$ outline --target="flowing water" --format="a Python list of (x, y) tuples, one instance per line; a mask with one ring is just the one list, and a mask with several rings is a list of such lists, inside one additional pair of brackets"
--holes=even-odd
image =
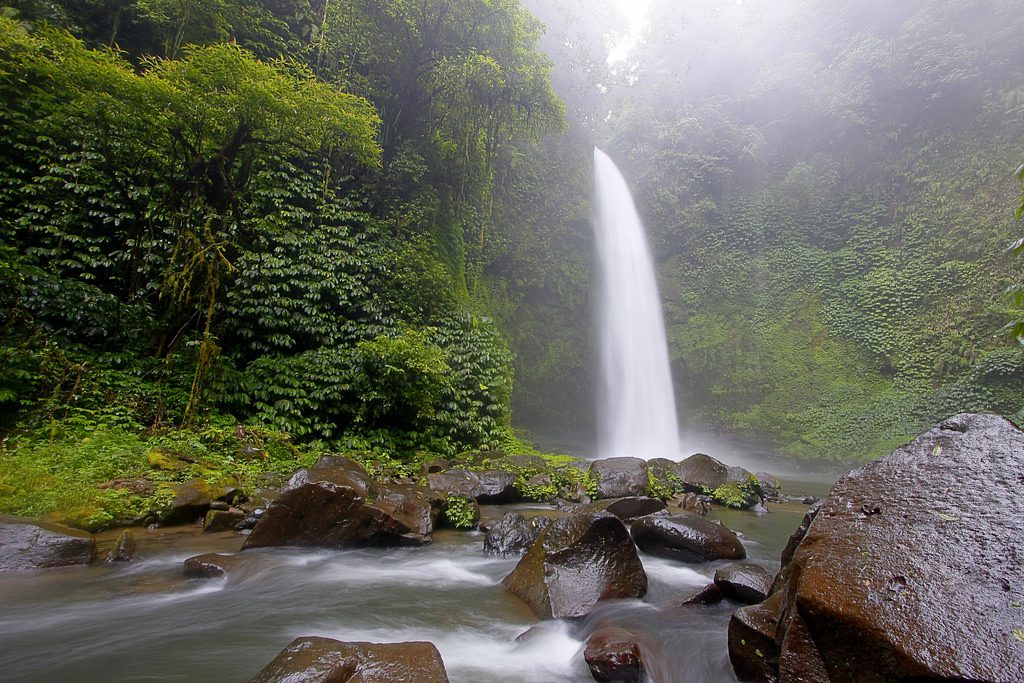
[(678, 458), (680, 451), (676, 412), (661, 305), (652, 262), (641, 222), (625, 179), (608, 155), (594, 148), (597, 214), (594, 221), (600, 276), (599, 317), (602, 379), (598, 421), (600, 457), (632, 456), (647, 459), (657, 457)]
[[(185, 579), (180, 570), (185, 557), (204, 552), (236, 552), (242, 540), (237, 536), (200, 534), (193, 529), (136, 531), (140, 541), (138, 559), (130, 564), (58, 569), (0, 576), (0, 680), (21, 682), (78, 681), (246, 681), (298, 635), (317, 635), (352, 641), (393, 642), (425, 639), (438, 645), (452, 682), (554, 683), (592, 681), (581, 654), (587, 635), (603, 623), (616, 623), (633, 629), (640, 638), (646, 661), (656, 682), (716, 683), (735, 680), (727, 660), (725, 628), (733, 606), (662, 608), (708, 583), (717, 564), (689, 565), (641, 555), (651, 583), (647, 600), (604, 603), (581, 622), (538, 621), (526, 607), (499, 585), (518, 560), (485, 556), (480, 532), (439, 531), (433, 544), (422, 548), (338, 551), (283, 549), (248, 551), (239, 556), (244, 560), (226, 579)], [(769, 515), (720, 511), (726, 524), (743, 533), (750, 559), (775, 572), (782, 547), (804, 512), (802, 506), (775, 506)]]

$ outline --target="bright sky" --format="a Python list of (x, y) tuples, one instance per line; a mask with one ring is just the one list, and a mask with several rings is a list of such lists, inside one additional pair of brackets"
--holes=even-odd
[(629, 29), (628, 36), (621, 42), (610, 49), (608, 59), (609, 63), (624, 60), (629, 51), (639, 39), (648, 8), (649, 0), (612, 0), (629, 20)]

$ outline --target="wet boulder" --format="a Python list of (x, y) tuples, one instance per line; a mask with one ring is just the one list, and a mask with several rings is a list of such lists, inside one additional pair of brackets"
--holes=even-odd
[(634, 496), (622, 498), (600, 500), (585, 506), (589, 511), (594, 512), (604, 511), (614, 515), (625, 522), (629, 522), (641, 517), (659, 512), (666, 509), (665, 502), (659, 499), (643, 496)]
[(538, 516), (528, 519), (519, 512), (508, 512), (497, 522), (488, 528), (484, 541), (484, 551), (490, 555), (506, 556), (521, 554), (534, 543), (545, 527), (551, 523), (551, 519), (543, 516)]
[(341, 486), (352, 488), (361, 497), (373, 497), (376, 493), (376, 484), (371, 476), (361, 464), (347, 457), (335, 456), (322, 456), (311, 468), (298, 470), (292, 476), (282, 490), (286, 491), (296, 488), (310, 482), (328, 482)]
[(514, 486), (515, 476), (509, 473), (499, 470), (473, 471), (463, 470), (448, 470), (450, 471), (427, 475), (428, 485), (431, 490), (446, 494), (460, 495), (472, 498), (481, 504), (501, 504), (513, 502), (518, 498)]
[(717, 569), (714, 576), (714, 582), (724, 597), (739, 602), (747, 604), (756, 604), (761, 602), (767, 597), (772, 585), (773, 575), (759, 565), (748, 563), (738, 563)]
[(706, 605), (717, 604), (723, 600), (723, 596), (721, 591), (716, 583), (712, 583), (693, 593), (688, 595), (678, 602), (678, 606), (701, 605)]
[[(775, 640), (779, 609), (782, 593), (776, 593), (762, 603), (742, 608), (732, 614), (728, 628), (728, 648), (731, 661), (737, 677), (740, 681), (748, 681), (775, 682), (777, 678), (779, 647)], [(825, 678), (809, 680), (829, 680)]]
[(635, 637), (626, 630), (616, 627), (607, 627), (595, 631), (588, 640), (584, 652), (584, 658), (595, 680), (602, 682), (638, 683), (643, 680), (645, 672), (640, 649)]
[(685, 562), (696, 563), (726, 559), (745, 559), (746, 552), (737, 535), (725, 526), (698, 516), (690, 515), (654, 516), (642, 518), (633, 523), (630, 533), (638, 548), (649, 554)]
[(514, 569), (502, 582), (507, 589), (528, 604), (540, 618), (578, 617), (587, 614), (599, 600), (622, 598), (642, 598), (647, 592), (647, 577), (635, 547), (623, 523), (612, 514), (578, 514), (558, 519), (545, 528)]
[(668, 501), (668, 506), (672, 507), (684, 512), (702, 516), (708, 514), (711, 509), (711, 500), (709, 496), (690, 492), (691, 493), (678, 493), (673, 495)]
[(203, 526), (203, 532), (213, 532), (232, 531), (239, 527), (248, 517), (247, 513), (237, 509), (230, 508), (226, 510), (210, 509), (204, 517)]
[(243, 544), (242, 549), (278, 546), (348, 547), (422, 545), (431, 541), (432, 526), (427, 523), (435, 515), (429, 495), (413, 496), (393, 491), (384, 493), (372, 505), (353, 488), (328, 481), (308, 481), (298, 486), (284, 491), (267, 509)]
[(362, 642), (344, 642), (321, 637), (301, 637), (294, 640), (252, 679), (250, 683), (363, 683), (447, 683), (448, 679), (440, 654), (431, 642), (412, 642), (379, 644)]
[[(1024, 495), (1024, 433), (1008, 421), (997, 416), (962, 414), (941, 422), (909, 444), (842, 477), (807, 519), (784, 552), (783, 565), (766, 603), (737, 612), (730, 625), (730, 657), (739, 676), (745, 680), (915, 681), (944, 680), (1019, 681), (1024, 670), (1020, 604), (1024, 603), (1024, 568), (1019, 549), (1024, 546)], [(777, 666), (762, 667), (741, 646), (755, 621), (777, 647)], [(776, 655), (761, 648), (767, 660)]]
[(595, 497), (599, 499), (617, 498), (646, 495), (649, 489), (649, 481), (646, 462), (638, 458), (630, 457), (614, 457), (591, 462), (590, 473), (597, 481), (597, 493)]
[(95, 553), (95, 539), (86, 532), (59, 525), (0, 514), (0, 571), (22, 571), (91, 563)]
[(778, 502), (782, 500), (782, 485), (779, 479), (775, 475), (765, 472), (758, 472), (754, 474), (759, 483), (764, 499), (769, 502)]
[(183, 571), (185, 576), (191, 578), (217, 578), (225, 575), (240, 563), (240, 558), (236, 556), (213, 553), (207, 553), (187, 558), (183, 563)]
[(726, 483), (729, 478), (729, 468), (718, 460), (706, 454), (697, 453), (677, 463), (671, 472), (680, 481), (684, 492), (705, 493), (713, 490)]

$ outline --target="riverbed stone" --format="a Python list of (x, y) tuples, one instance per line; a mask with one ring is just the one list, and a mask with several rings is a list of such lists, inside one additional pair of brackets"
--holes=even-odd
[(717, 569), (714, 576), (714, 583), (720, 590), (723, 596), (729, 599), (746, 604), (756, 604), (762, 602), (767, 596), (770, 591), (774, 577), (765, 569), (759, 565), (751, 563), (736, 563)]
[(584, 658), (594, 679), (601, 682), (630, 683), (638, 683), (644, 679), (645, 671), (640, 648), (634, 635), (622, 628), (616, 627), (607, 627), (596, 630), (588, 639), (584, 652)]
[(282, 490), (282, 492), (294, 489), (311, 482), (328, 482), (341, 486), (352, 488), (360, 497), (371, 497), (377, 494), (376, 482), (361, 464), (350, 458), (339, 456), (322, 456), (311, 468), (301, 469), (294, 473)]
[(183, 563), (183, 572), (186, 577), (195, 578), (217, 578), (225, 575), (240, 563), (240, 558), (236, 556), (213, 553), (207, 553), (187, 558)]
[(703, 588), (695, 592), (688, 595), (679, 601), (678, 606), (701, 605), (708, 605), (720, 603), (723, 599), (722, 593), (718, 586), (714, 583), (710, 583)]
[(82, 564), (87, 564), (93, 560), (95, 553), (95, 540), (89, 533), (60, 525), (0, 514), (0, 572), (11, 571), (22, 571)]
[(435, 515), (429, 494), (425, 492), (420, 496), (409, 495), (402, 491), (384, 491), (373, 505), (358, 494), (355, 489), (328, 481), (310, 481), (283, 492), (267, 509), (243, 544), (242, 549), (276, 546), (352, 547), (422, 545), (431, 541), (432, 527), (428, 522)]
[(775, 593), (762, 603), (742, 608), (734, 612), (730, 619), (728, 630), (728, 647), (731, 661), (737, 677), (740, 681), (760, 681), (764, 683), (777, 682), (779, 647), (775, 639), (778, 616), (782, 593)]
[(456, 469), (434, 474), (427, 474), (428, 485), (430, 489), (441, 493), (461, 495), (475, 499), (479, 504), (502, 504), (514, 502), (517, 498), (514, 485), (515, 477), (510, 473), (498, 470), (473, 471)]
[(787, 547), (771, 598), (757, 608), (740, 609), (729, 628), (739, 630), (754, 614), (763, 621), (778, 648), (778, 665), (760, 671), (730, 632), (730, 657), (739, 676), (748, 680), (852, 682), (856, 681), (937, 680), (1019, 681), (1024, 670), (1024, 645), (1021, 641), (1024, 570), (1020, 549), (1024, 546), (1024, 434), (1008, 420), (991, 415), (961, 414), (938, 424), (907, 445), (842, 477)]
[(448, 678), (440, 654), (435, 646), (428, 642), (410, 642), (381, 644), (362, 642), (343, 642), (327, 638), (307, 636), (295, 639), (250, 681), (250, 683), (370, 683), (448, 683)]
[(118, 536), (113, 547), (108, 553), (105, 558), (107, 562), (130, 562), (133, 558), (137, 545), (136, 539), (130, 529), (124, 529)]
[(597, 480), (597, 499), (617, 498), (646, 495), (649, 489), (649, 481), (646, 461), (633, 457), (615, 457), (592, 461), (589, 473)]
[(759, 471), (754, 474), (759, 482), (764, 499), (769, 502), (778, 502), (782, 500), (782, 485), (778, 477), (770, 473)]
[(226, 510), (212, 509), (207, 512), (204, 518), (203, 527), (203, 532), (218, 532), (235, 530), (246, 520), (248, 516), (245, 512), (232, 508)]
[(513, 570), (502, 582), (507, 589), (525, 602), (541, 618), (579, 617), (588, 613), (600, 600), (622, 598), (642, 598), (647, 593), (648, 579), (635, 547), (622, 521), (607, 513), (594, 514), (576, 514), (556, 520), (546, 527)]
[(691, 515), (653, 516), (641, 518), (633, 523), (630, 533), (637, 546), (646, 553), (684, 562), (695, 563), (726, 559), (745, 559), (746, 551), (736, 534), (725, 526), (699, 516)]
[(681, 461), (672, 469), (672, 473), (682, 482), (683, 492), (706, 493), (713, 490), (726, 483), (729, 477), (729, 468), (718, 460), (704, 453), (696, 453)]
[(484, 540), (484, 551), (490, 555), (507, 556), (524, 553), (536, 540), (545, 527), (551, 523), (552, 519), (542, 516), (535, 516), (528, 519), (522, 514), (517, 512), (508, 512), (500, 520), (489, 527)]

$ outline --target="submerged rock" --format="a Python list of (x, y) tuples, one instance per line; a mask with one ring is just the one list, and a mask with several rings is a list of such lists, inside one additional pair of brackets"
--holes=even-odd
[[(856, 681), (937, 680), (1019, 681), (1024, 667), (1021, 605), (1024, 601), (1024, 567), (1019, 550), (1024, 546), (1024, 473), (1024, 433), (1007, 420), (995, 416), (963, 414), (940, 423), (891, 455), (859, 468), (840, 479), (819, 507), (811, 511), (783, 554), (783, 566), (774, 583), (772, 596), (758, 607), (739, 609), (730, 622), (730, 658), (740, 679), (766, 681)], [(758, 639), (760, 654), (750, 652), (751, 641)]]
[(236, 556), (213, 553), (207, 553), (187, 558), (183, 563), (183, 572), (186, 577), (195, 578), (217, 578), (226, 574), (234, 568), (241, 560)]
[(644, 552), (665, 558), (694, 563), (725, 559), (745, 559), (746, 552), (738, 537), (725, 526), (698, 516), (690, 515), (679, 515), (666, 517), (655, 516), (642, 518), (633, 523), (630, 533), (637, 546)]
[(647, 494), (649, 487), (649, 480), (646, 461), (632, 457), (614, 457), (593, 461), (590, 467), (590, 473), (597, 481), (597, 493), (595, 497), (600, 499), (642, 496)]
[(252, 679), (250, 683), (411, 683), (447, 683), (448, 679), (441, 656), (435, 646), (428, 642), (412, 642), (380, 644), (361, 642), (344, 642), (321, 637), (301, 637), (294, 640)]
[(599, 600), (622, 598), (642, 598), (647, 592), (647, 577), (634, 545), (623, 523), (613, 515), (602, 513), (597, 515), (579, 514), (556, 520), (543, 531), (514, 569), (502, 582), (507, 589), (528, 604), (540, 618), (578, 617), (587, 614)]
[(0, 514), (0, 571), (21, 571), (90, 563), (95, 555), (95, 540), (87, 532), (58, 525)]
[(552, 522), (550, 518), (539, 516), (528, 519), (519, 512), (509, 512), (488, 529), (484, 541), (484, 551), (489, 554), (503, 556), (521, 554), (535, 542), (544, 528)]
[(584, 658), (587, 663), (593, 677), (596, 681), (605, 682), (638, 683), (644, 679), (645, 670), (643, 665), (640, 647), (632, 634), (622, 628), (610, 627), (597, 630), (588, 640), (584, 652)]
[(220, 510), (216, 509), (211, 509), (206, 514), (203, 523), (203, 532), (211, 532), (230, 531), (240, 527), (244, 523), (248, 516), (245, 512), (237, 509)]
[(756, 604), (762, 602), (767, 596), (772, 586), (773, 576), (761, 566), (750, 563), (737, 563), (716, 570), (714, 577), (714, 582), (725, 598), (748, 604)]

